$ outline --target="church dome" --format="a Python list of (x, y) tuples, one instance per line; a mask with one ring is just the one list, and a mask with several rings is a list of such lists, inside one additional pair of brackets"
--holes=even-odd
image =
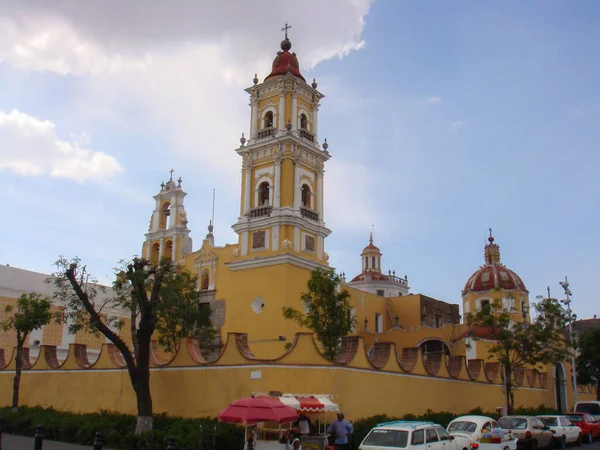
[(370, 234), (369, 243), (363, 250), (361, 254), (362, 255), (367, 254), (365, 253), (372, 254), (381, 254), (381, 252), (379, 248), (373, 244), (373, 236), (372, 231)]
[(303, 80), (306, 81), (304, 77), (301, 75), (299, 65), (298, 59), (295, 53), (290, 53), (289, 51), (292, 46), (291, 41), (286, 37), (281, 43), (281, 51), (278, 52), (272, 64), (272, 71), (265, 79), (265, 81), (273, 76), (284, 75), (289, 72)]
[(499, 246), (494, 243), (494, 239), (491, 235), (488, 239), (489, 243), (485, 247), (485, 256), (486, 264), (473, 273), (466, 283), (462, 293), (463, 296), (470, 292), (486, 292), (494, 289), (513, 290), (517, 290), (528, 293), (525, 285), (521, 278), (513, 271), (500, 263), (500, 255)]

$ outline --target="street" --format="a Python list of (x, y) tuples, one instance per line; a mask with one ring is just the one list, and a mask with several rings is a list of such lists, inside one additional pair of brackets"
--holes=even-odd
[[(4, 434), (2, 437), (2, 450), (33, 450), (34, 446), (34, 439), (30, 437), (27, 437)], [(92, 446), (82, 446), (80, 445), (63, 443), (54, 441), (44, 440), (43, 443), (43, 450), (89, 450), (93, 448)]]

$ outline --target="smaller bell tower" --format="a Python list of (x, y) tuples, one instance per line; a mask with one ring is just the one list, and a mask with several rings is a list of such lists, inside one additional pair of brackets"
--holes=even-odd
[(170, 170), (170, 180), (166, 184), (162, 181), (160, 192), (154, 196), (155, 202), (155, 209), (152, 214), (146, 239), (142, 248), (142, 255), (153, 264), (157, 263), (163, 258), (171, 259), (174, 263), (180, 262), (184, 256), (192, 251), (192, 240), (189, 235), (190, 231), (187, 227), (187, 217), (184, 205), (184, 198), (186, 194), (181, 187), (182, 180), (180, 176), (177, 182), (173, 181), (173, 169)]

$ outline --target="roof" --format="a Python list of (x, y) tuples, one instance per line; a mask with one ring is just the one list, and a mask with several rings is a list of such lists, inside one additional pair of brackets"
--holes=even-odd
[(265, 81), (271, 77), (279, 75), (284, 75), (289, 72), (296, 76), (304, 81), (306, 81), (300, 72), (298, 59), (295, 53), (288, 53), (292, 46), (292, 45), (287, 36), (281, 43), (281, 51), (278, 52), (272, 64), (272, 71), (265, 79)]
[(422, 427), (429, 426), (433, 426), (438, 425), (433, 422), (429, 421), (413, 421), (400, 420), (396, 421), (392, 421), (377, 424), (375, 428), (386, 427), (392, 428), (407, 429), (416, 429)]
[(387, 275), (377, 272), (366, 272), (368, 273), (363, 273), (359, 274), (352, 279), (351, 282), (364, 281), (390, 281), (390, 277)]
[(466, 330), (458, 336), (457, 340), (461, 340), (467, 337), (471, 337), (472, 336), (479, 339), (491, 340), (495, 340), (494, 330), (490, 328), (486, 327), (473, 327)]
[(496, 420), (492, 418), (487, 416), (475, 415), (466, 415), (464, 416), (460, 416), (452, 420), (450, 423), (457, 421), (469, 421), (476, 422), (480, 421), (484, 422), (492, 420), (494, 421)]
[(329, 394), (300, 394), (282, 393), (279, 395), (271, 395), (263, 393), (253, 393), (252, 397), (269, 397), (278, 399), (284, 405), (292, 407), (298, 411), (303, 412), (323, 412), (338, 411), (340, 410), (339, 406), (332, 401), (333, 399)]
[(494, 289), (517, 290), (528, 293), (525, 285), (521, 278), (513, 271), (500, 263), (492, 263), (481, 267), (469, 278), (464, 287), (462, 295), (464, 295), (470, 292), (486, 292)]

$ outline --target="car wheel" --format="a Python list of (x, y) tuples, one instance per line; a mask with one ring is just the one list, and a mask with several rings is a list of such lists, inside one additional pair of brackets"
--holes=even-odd
[(583, 441), (583, 435), (580, 433), (579, 432), (578, 438), (576, 442), (577, 447), (578, 446), (581, 446)]
[(557, 437), (552, 439), (552, 443), (553, 443), (552, 447), (559, 449), (565, 449), (566, 447), (566, 437), (564, 436), (560, 437)]
[(530, 444), (530, 450), (537, 450), (537, 446), (538, 446), (537, 440), (532, 440), (532, 442)]

